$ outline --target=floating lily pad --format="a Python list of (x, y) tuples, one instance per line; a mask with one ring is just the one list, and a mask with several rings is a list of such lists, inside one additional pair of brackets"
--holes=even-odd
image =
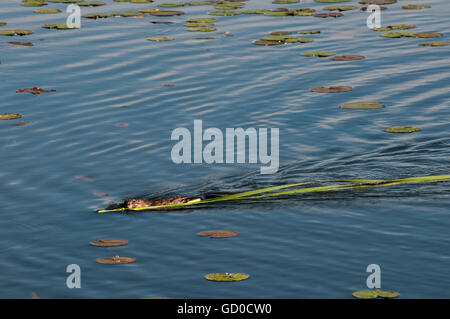
[(148, 13), (149, 15), (156, 16), (164, 17), (168, 16), (183, 15), (184, 13), (183, 11), (169, 10), (148, 9), (147, 9), (143, 9), (139, 11), (142, 13)]
[(22, 115), (21, 114), (7, 113), (0, 113), (0, 120), (7, 120), (18, 119), (22, 117)]
[(433, 47), (446, 46), (450, 45), (450, 41), (437, 41), (433, 42), (425, 42), (419, 43), (419, 45), (424, 46), (431, 46)]
[(349, 5), (340, 5), (336, 6), (328, 6), (323, 8), (324, 10), (331, 11), (347, 11), (354, 10), (358, 8), (357, 6)]
[[(379, 5), (380, 10), (386, 10), (387, 8), (388, 7), (380, 6)], [(363, 11), (367, 11), (368, 7), (361, 7), (362, 12)]]
[(332, 60), (339, 61), (351, 61), (364, 59), (365, 57), (361, 55), (343, 55), (341, 56), (335, 56), (331, 58)]
[(417, 27), (414, 25), (399, 24), (397, 25), (392, 25), (384, 27), (376, 28), (371, 29), (374, 31), (388, 31), (400, 29), (409, 29)]
[(414, 33), (410, 32), (387, 32), (389, 33), (384, 33), (380, 35), (381, 37), (394, 38), (410, 37), (414, 37)]
[(8, 23), (4, 22), (0, 22), (0, 27), (5, 25)]
[(305, 31), (300, 31), (297, 33), (302, 34), (318, 34), (322, 33), (318, 30), (303, 30)]
[(125, 11), (123, 12), (116, 12), (111, 14), (111, 16), (118, 17), (135, 17), (142, 16), (142, 12), (129, 11)]
[(162, 3), (157, 6), (161, 7), (181, 7), (185, 5), (184, 3)]
[(155, 37), (151, 37), (147, 38), (147, 40), (154, 41), (169, 41), (174, 40), (174, 38), (165, 36), (157, 36)]
[(99, 258), (96, 260), (98, 263), (105, 264), (125, 264), (135, 262), (136, 260), (135, 258), (127, 257), (122, 257), (116, 256), (112, 258)]
[(271, 3), (276, 4), (293, 4), (298, 3), (301, 1), (299, 0), (275, 0)]
[(377, 289), (373, 290), (375, 291), (378, 297), (385, 298), (395, 298), (399, 296), (400, 294), (398, 292), (392, 291), (388, 291)]
[(410, 133), (420, 131), (420, 128), (414, 127), (408, 127), (404, 126), (406, 127), (394, 127), (389, 129), (385, 129), (383, 130), (384, 132), (395, 133)]
[(429, 5), (403, 5), (402, 7), (403, 9), (412, 10), (417, 10), (427, 8), (431, 8), (431, 6)]
[(79, 1), (81, 2), (76, 2), (77, 5), (81, 7), (90, 7), (88, 6), (94, 7), (106, 5), (106, 3), (101, 1)]
[(430, 38), (439, 37), (443, 36), (443, 33), (440, 33), (432, 32), (430, 33), (414, 33), (414, 37), (419, 38)]
[(192, 2), (187, 2), (184, 4), (193, 6), (210, 5), (214, 4), (218, 1), (190, 1)]
[(362, 0), (358, 2), (361, 4), (368, 4), (385, 5), (392, 4), (397, 2), (397, 0)]
[(234, 237), (238, 235), (238, 233), (234, 231), (226, 230), (212, 230), (208, 231), (205, 231), (197, 233), (197, 235), (201, 237), (220, 238), (225, 238)]
[(329, 93), (346, 92), (352, 90), (352, 87), (350, 86), (333, 86), (329, 87), (316, 87), (311, 89), (311, 91), (319, 93)]
[(285, 42), (271, 41), (259, 40), (255, 40), (251, 42), (256, 45), (267, 46), (272, 46), (281, 45)]
[(219, 10), (233, 10), (241, 8), (245, 5), (244, 4), (240, 2), (236, 2), (224, 1), (222, 2), (220, 2), (215, 5), (215, 8)]
[(97, 19), (108, 18), (113, 16), (112, 14), (104, 13), (92, 13), (90, 14), (86, 14), (82, 15), (82, 17), (90, 19)]
[(11, 41), (13, 42), (8, 42), (9, 44), (21, 46), (25, 46), (29, 47), (33, 46), (33, 43), (29, 42), (25, 42)]
[(22, 6), (34, 7), (38, 7), (47, 5), (48, 4), (44, 1), (36, 0), (37, 1), (29, 0), (25, 0), (27, 1), (22, 1)]
[(362, 299), (376, 299), (378, 296), (377, 292), (373, 290), (359, 290), (361, 291), (357, 291), (352, 294), (355, 298)]
[(185, 23), (185, 26), (190, 27), (204, 27), (213, 25), (213, 23), (207, 22), (189, 22)]
[(209, 15), (218, 16), (232, 16), (241, 14), (241, 12), (237, 11), (213, 11), (208, 13)]
[(33, 11), (36, 13), (45, 14), (52, 14), (59, 13), (62, 11), (58, 9), (37, 9)]
[(212, 281), (226, 282), (235, 281), (239, 281), (244, 280), (249, 278), (249, 275), (241, 273), (216, 273), (212, 274), (209, 274), (205, 276), (206, 279)]
[(305, 52), (301, 54), (302, 56), (311, 57), (326, 57), (333, 56), (334, 54), (334, 52), (326, 51), (314, 51), (310, 52)]
[(324, 18), (331, 17), (335, 18), (343, 16), (343, 14), (339, 12), (326, 12), (322, 13), (318, 13), (314, 14), (315, 17)]
[(65, 23), (62, 23), (58, 24), (46, 24), (42, 27), (48, 29), (66, 30), (79, 29), (77, 28), (71, 28)]
[(192, 27), (194, 28), (189, 28), (188, 31), (193, 32), (211, 32), (216, 30), (216, 28), (212, 27)]
[(187, 20), (187, 22), (192, 23), (213, 23), (217, 21), (219, 21), (215, 18), (193, 18), (195, 19), (191, 19)]
[(20, 89), (16, 90), (16, 93), (30, 93), (34, 95), (39, 95), (43, 93), (50, 92), (56, 92), (56, 90), (46, 90), (38, 87), (34, 87), (32, 88), (28, 88)]
[(6, 30), (0, 30), (0, 35), (9, 36), (15, 36), (13, 35), (23, 36), (32, 34), (32, 31), (30, 30), (20, 30), (8, 29)]
[(115, 239), (100, 239), (102, 240), (90, 242), (90, 245), (94, 246), (105, 247), (114, 247), (123, 246), (128, 244), (128, 242), (127, 240)]
[(384, 108), (385, 106), (378, 102), (354, 102), (352, 103), (351, 103), (340, 105), (340, 108), (347, 109), (363, 110), (368, 109), (377, 109)]
[(269, 34), (273, 35), (277, 35), (279, 36), (288, 35), (291, 33), (287, 31), (274, 31)]

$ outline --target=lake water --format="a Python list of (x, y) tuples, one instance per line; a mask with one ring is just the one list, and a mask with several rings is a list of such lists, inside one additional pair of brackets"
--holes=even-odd
[[(24, 37), (0, 37), (0, 112), (21, 113), (27, 125), (13, 126), (16, 121), (0, 121), (0, 288), (1, 298), (30, 298), (33, 291), (39, 298), (133, 298), (156, 297), (193, 298), (350, 298), (353, 291), (366, 288), (367, 265), (380, 264), (382, 288), (399, 291), (404, 298), (450, 298), (450, 182), (402, 185), (341, 192), (314, 193), (257, 203), (230, 203), (174, 212), (98, 214), (94, 211), (133, 196), (199, 195), (238, 192), (287, 183), (347, 178), (388, 179), (449, 173), (450, 144), (449, 87), (449, 47), (422, 47), (418, 43), (435, 39), (387, 39), (366, 27), (367, 13), (356, 9), (339, 18), (293, 17), (272, 17), (261, 15), (219, 16), (215, 32), (203, 33), (187, 32), (186, 19), (207, 16), (214, 6), (185, 6), (183, 16), (134, 18), (82, 19), (81, 30), (46, 30), (41, 25), (66, 22), (66, 4), (51, 3), (43, 8), (61, 8), (61, 14), (36, 14), (33, 7), (22, 7), (19, 0), (1, 0), (0, 20), (9, 23), (0, 29), (30, 29), (35, 33)], [(194, 120), (202, 120), (204, 128), (279, 128), (280, 168), (276, 174), (260, 175), (260, 164), (174, 164), (171, 159), (171, 132), (179, 126), (193, 130)], [(441, 42), (450, 40), (449, 4), (447, 0), (400, 1), (382, 12), (382, 25), (415, 24), (414, 32), (444, 32)], [(310, 43), (263, 47), (251, 43), (273, 31), (299, 31), (312, 29), (322, 30)], [(154, 8), (163, 1), (146, 4), (121, 3), (105, 0), (107, 6), (82, 9), (82, 13), (125, 11)], [(313, 8), (319, 11), (327, 5), (310, 1), (289, 5), (277, 5), (268, 0), (249, 0), (244, 9)], [(315, 50), (364, 55), (364, 60), (344, 62), (300, 56), (302, 52)], [(202, 276), (216, 272), (243, 272), (251, 275), (248, 280), (229, 284), (206, 281)], [(379, 101), (387, 107), (374, 110), (344, 110), (338, 105), (357, 101)], [(195, 233), (211, 229), (231, 229), (240, 233), (237, 237), (222, 239), (200, 238)], [(81, 289), (68, 289), (66, 268), (70, 263), (81, 266)], [(96, 263), (97, 257), (135, 256), (135, 264), (109, 266)], [(103, 238), (128, 239), (128, 246), (113, 248), (91, 247), (88, 242)], [(312, 87), (350, 84), (352, 92), (324, 94), (309, 91)], [(381, 130), (395, 126), (417, 126), (422, 131), (409, 134), (390, 134)], [(17, 89), (36, 86), (57, 91), (40, 95), (16, 94)], [(430, 3), (430, 9), (404, 11), (401, 4)], [(171, 36), (173, 41), (153, 42), (146, 39), (152, 36)], [(31, 41), (34, 47), (12, 46), (8, 41)], [(216, 36), (216, 41), (193, 41), (198, 36)], [(175, 22), (169, 25), (149, 23), (158, 20)], [(108, 193), (108, 198), (93, 194)], [(344, 4), (360, 5), (354, 0)]]

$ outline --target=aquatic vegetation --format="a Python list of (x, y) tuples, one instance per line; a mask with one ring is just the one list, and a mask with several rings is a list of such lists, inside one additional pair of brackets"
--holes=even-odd
[(412, 10), (417, 10), (427, 8), (431, 8), (431, 6), (429, 5), (403, 5), (402, 7), (403, 9)]
[(47, 2), (44, 0), (23, 0), (22, 2), (22, 6), (37, 7), (43, 6), (47, 5)]
[(22, 36), (29, 35), (33, 33), (31, 30), (10, 29), (5, 29), (7, 30), (0, 30), (0, 35), (7, 36), (16, 36), (14, 35)]
[(334, 3), (347, 2), (350, 0), (315, 0), (315, 2), (324, 3)]
[(327, 51), (313, 51), (309, 52), (305, 52), (301, 54), (302, 56), (311, 57), (327, 57), (332, 56), (336, 53), (328, 51)]
[(214, 4), (218, 1), (190, 1), (192, 2), (187, 2), (184, 4), (192, 6), (211, 5)]
[(142, 12), (129, 11), (125, 11), (123, 12), (117, 12), (111, 13), (111, 16), (118, 17), (135, 17), (142, 16)]
[[(204, 41), (215, 40), (217, 39), (214, 37), (197, 37), (199, 38), (194, 38), (194, 40)], [(164, 85), (167, 86), (169, 85)], [(172, 84), (171, 86), (173, 86)]]
[(421, 33), (403, 32), (387, 32), (389, 33), (384, 33), (380, 35), (381, 37), (394, 38), (410, 37), (421, 38), (428, 38), (439, 37), (443, 36), (443, 33), (438, 33), (434, 32), (428, 33)]
[[(380, 6), (379, 5), (381, 11), (382, 10), (386, 10), (387, 8), (388, 7)], [(367, 11), (368, 7), (361, 7), (362, 12), (363, 11)]]
[(401, 295), (397, 292), (393, 291), (386, 291), (379, 289), (374, 289), (372, 290), (363, 290), (357, 291), (351, 294), (356, 298), (361, 299), (376, 299), (377, 297), (386, 298), (395, 298)]
[(256, 45), (269, 46), (274, 46), (283, 44), (283, 42), (273, 41), (256, 40), (252, 41), (252, 43)]
[(384, 132), (393, 133), (410, 133), (419, 131), (422, 129), (415, 127), (409, 127), (406, 126), (402, 127), (394, 127), (389, 129), (385, 129), (383, 130)]
[(392, 4), (397, 2), (397, 0), (362, 0), (358, 2), (361, 4), (368, 4), (385, 5)]
[(238, 9), (243, 7), (245, 5), (241, 2), (234, 2), (228, 1), (224, 1), (216, 4), (215, 5), (215, 9), (220, 10), (233, 10)]
[(287, 43), (298, 43), (296, 42), (303, 43), (312, 42), (313, 40), (314, 39), (306, 38), (297, 38), (293, 36), (289, 35), (281, 34), (274, 34), (267, 36), (263, 37), (259, 40), (254, 41), (251, 43), (258, 45), (266, 45), (264, 46), (271, 45), (279, 45)]
[(81, 7), (90, 7), (88, 6), (94, 7), (106, 5), (106, 3), (101, 1), (79, 1), (81, 2), (76, 2), (77, 5)]
[(20, 89), (16, 90), (16, 93), (30, 93), (34, 95), (39, 95), (43, 93), (50, 92), (56, 92), (56, 90), (46, 90), (38, 87), (34, 87), (32, 88), (28, 88)]
[(189, 28), (188, 31), (193, 32), (211, 32), (216, 30), (216, 28), (212, 27), (192, 27), (194, 28)]
[(189, 23), (212, 23), (218, 21), (216, 18), (193, 18), (195, 19), (190, 19), (186, 21)]
[(150, 23), (157, 24), (165, 24), (167, 25), (172, 24), (175, 22), (165, 21), (150, 21)]
[(184, 24), (187, 27), (204, 27), (214, 25), (213, 23), (209, 22), (188, 22)]
[(416, 28), (416, 26), (414, 25), (399, 24), (397, 25), (392, 25), (384, 27), (377, 28), (373, 28), (372, 30), (377, 31), (388, 31), (400, 29), (407, 29)]
[(115, 239), (99, 239), (101, 240), (89, 242), (91, 243), (89, 244), (93, 246), (106, 247), (114, 247), (123, 246), (128, 244), (128, 242), (127, 240)]
[(174, 40), (174, 38), (165, 36), (154, 36), (156, 37), (151, 37), (147, 38), (147, 40), (154, 41), (169, 41)]
[(349, 5), (340, 5), (336, 6), (328, 6), (323, 8), (323, 10), (332, 11), (347, 11), (354, 10), (358, 8), (357, 6)]
[(299, 0), (275, 0), (271, 3), (276, 4), (293, 4), (298, 3), (301, 1)]
[(351, 103), (340, 105), (340, 108), (347, 109), (361, 110), (372, 109), (377, 109), (384, 108), (385, 106), (378, 102), (354, 102), (352, 103)]
[(322, 32), (318, 30), (303, 30), (305, 31), (300, 31), (297, 33), (302, 34), (319, 34)]
[(339, 12), (327, 12), (323, 13), (318, 13), (314, 14), (315, 17), (324, 18), (331, 17), (335, 18), (343, 16), (343, 14)]
[(33, 46), (33, 43), (29, 42), (25, 42), (11, 41), (13, 42), (8, 42), (9, 44), (23, 46), (29, 46), (27, 47)]
[(112, 258), (99, 258), (95, 261), (102, 264), (126, 264), (135, 262), (136, 260), (135, 258), (127, 257), (122, 257), (116, 256)]
[(138, 11), (141, 13), (148, 13), (149, 15), (156, 16), (168, 16), (183, 15), (184, 13), (183, 11), (169, 10), (148, 9), (147, 9), (143, 9)]
[(366, 57), (359, 55), (343, 55), (341, 56), (335, 56), (331, 58), (332, 60), (339, 61), (351, 61), (364, 59)]
[(317, 87), (310, 89), (312, 92), (323, 93), (334, 93), (351, 91), (353, 87), (349, 86), (332, 86), (330, 87)]
[(62, 11), (58, 9), (37, 9), (33, 11), (36, 13), (45, 14), (50, 14), (59, 13)]
[(278, 36), (288, 35), (291, 33), (287, 31), (274, 31), (269, 34), (274, 35), (280, 35)]
[(102, 13), (93, 13), (89, 14), (85, 14), (81, 16), (84, 18), (91, 19), (97, 19), (108, 18), (113, 16), (112, 14)]
[(184, 3), (162, 3), (157, 6), (161, 7), (181, 7), (185, 5)]
[(0, 22), (0, 27), (5, 25), (8, 23), (4, 22)]
[(442, 37), (443, 35), (443, 33), (431, 32), (429, 33), (414, 33), (414, 37), (419, 38), (427, 38)]
[(20, 121), (22, 122), (13, 123), (10, 125), (17, 126), (22, 126), (33, 122), (31, 121)]
[(209, 15), (220, 16), (232, 16), (241, 14), (241, 12), (237, 11), (212, 11), (208, 13)]
[(18, 119), (22, 117), (22, 115), (21, 114), (9, 113), (0, 113), (0, 120), (7, 120)]
[(239, 281), (247, 279), (250, 277), (248, 274), (238, 273), (216, 273), (212, 274), (209, 274), (205, 276), (206, 279), (212, 281), (226, 282), (235, 281)]
[(55, 24), (46, 24), (42, 27), (48, 29), (66, 30), (79, 29), (77, 28), (71, 28), (65, 23), (59, 23)]
[(419, 43), (419, 45), (424, 46), (429, 46), (433, 47), (446, 46), (450, 45), (450, 41), (436, 41), (432, 42), (425, 42)]
[(238, 232), (233, 231), (229, 230), (212, 230), (208, 231), (205, 231), (197, 233), (197, 235), (201, 237), (220, 238), (225, 238), (234, 237), (238, 235)]

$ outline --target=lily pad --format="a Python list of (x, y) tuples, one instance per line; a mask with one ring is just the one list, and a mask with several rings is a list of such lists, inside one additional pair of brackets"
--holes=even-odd
[(77, 5), (81, 7), (90, 7), (88, 6), (94, 7), (106, 5), (106, 3), (101, 1), (79, 1), (81, 2), (76, 2)]
[(7, 113), (0, 113), (0, 120), (7, 120), (18, 119), (22, 117), (22, 115), (21, 114)]
[(100, 19), (112, 17), (112, 14), (102, 13), (92, 13), (90, 14), (86, 14), (82, 15), (82, 17), (90, 19)]
[(192, 2), (187, 2), (184, 4), (193, 6), (210, 5), (214, 4), (218, 1), (190, 1)]
[(340, 105), (340, 108), (347, 109), (361, 110), (370, 109), (377, 109), (384, 108), (385, 106), (378, 102), (354, 102), (352, 103), (351, 103)]
[(115, 239), (100, 239), (102, 240), (90, 242), (90, 245), (94, 246), (105, 247), (114, 247), (123, 246), (128, 244), (128, 242), (127, 240)]
[(361, 4), (368, 4), (385, 5), (392, 4), (397, 2), (397, 0), (362, 0), (358, 2)]
[(276, 4), (293, 4), (298, 3), (301, 1), (299, 0), (275, 0), (271, 3)]
[(34, 95), (39, 95), (43, 93), (50, 92), (56, 92), (56, 90), (46, 90), (38, 87), (34, 87), (32, 88), (28, 88), (20, 89), (16, 90), (16, 93), (30, 93)]
[(358, 8), (357, 6), (349, 5), (341, 5), (337, 6), (328, 6), (323, 8), (324, 10), (331, 11), (347, 11), (354, 10)]
[(8, 23), (4, 22), (0, 22), (0, 27), (5, 25)]
[(318, 30), (303, 30), (305, 31), (300, 31), (297, 33), (302, 34), (318, 34), (322, 33)]
[(395, 298), (399, 296), (400, 294), (398, 292), (392, 291), (388, 291), (377, 289), (373, 290), (376, 292), (378, 297), (385, 298)]
[(65, 23), (62, 23), (58, 24), (46, 24), (42, 27), (48, 29), (66, 30), (79, 29), (77, 28), (71, 28)]
[(394, 38), (410, 37), (414, 37), (414, 33), (410, 32), (387, 32), (389, 33), (384, 33), (380, 35), (381, 37)]
[(62, 11), (58, 9), (37, 9), (33, 11), (36, 13), (45, 14), (52, 14), (59, 13)]
[(403, 9), (412, 10), (417, 10), (427, 8), (431, 8), (431, 6), (429, 5), (403, 5), (402, 7)]
[(40, 0), (33, 1), (35, 0), (26, 0), (22, 1), (22, 6), (37, 7), (44, 6), (48, 4), (44, 1)]
[(185, 23), (185, 26), (188, 27), (204, 27), (213, 25), (213, 23), (207, 22), (189, 22)]
[(111, 14), (111, 16), (118, 17), (137, 17), (142, 16), (142, 12), (129, 11), (125, 11), (123, 12), (115, 12)]
[(9, 44), (21, 46), (25, 46), (29, 47), (33, 46), (33, 43), (29, 42), (25, 42), (11, 41), (13, 42), (8, 42)]
[(186, 21), (189, 23), (213, 23), (217, 21), (219, 21), (215, 18), (193, 18), (195, 19), (190, 19)]
[(273, 46), (280, 45), (284, 44), (284, 42), (272, 41), (259, 40), (255, 40), (251, 42), (256, 45), (267, 46)]
[(135, 262), (136, 260), (135, 258), (127, 257), (122, 257), (116, 256), (112, 258), (99, 258), (96, 260), (98, 263), (105, 264), (125, 264)]
[(22, 30), (8, 29), (6, 30), (0, 30), (0, 35), (8, 36), (12, 36), (16, 35), (21, 36), (29, 35), (33, 33), (31, 30)]
[(315, 17), (324, 18), (331, 17), (335, 18), (343, 16), (343, 14), (339, 12), (326, 12), (322, 13), (318, 13), (314, 14)]
[(13, 126), (22, 126), (33, 122), (31, 121), (20, 121), (22, 122), (12, 123)]
[(161, 16), (159, 17), (173, 16), (178, 15), (176, 16), (183, 15), (184, 13), (183, 11), (169, 10), (148, 9), (147, 9), (143, 9), (139, 11), (142, 13), (147, 13), (152, 16)]
[(359, 290), (361, 291), (357, 291), (352, 294), (355, 298), (362, 299), (376, 299), (378, 296), (377, 292), (373, 290)]
[(280, 36), (287, 35), (288, 35), (291, 33), (287, 31), (274, 31), (269, 34), (274, 35)]
[(414, 127), (408, 127), (404, 126), (406, 127), (394, 127), (389, 129), (385, 129), (383, 130), (384, 132), (395, 133), (410, 133), (420, 131), (420, 128)]
[(361, 55), (343, 55), (341, 56), (335, 56), (331, 58), (332, 60), (339, 61), (351, 61), (364, 59), (365, 57)]
[(450, 45), (450, 41), (437, 41), (433, 42), (425, 42), (419, 43), (419, 45), (424, 46), (429, 46), (433, 47), (446, 46)]
[(185, 5), (184, 3), (162, 3), (157, 6), (161, 7), (181, 7)]
[(233, 10), (238, 9), (243, 7), (244, 5), (244, 4), (240, 2), (222, 1), (224, 2), (220, 2), (215, 5), (215, 9), (222, 10)]
[(214, 37), (198, 37), (193, 39), (201, 41), (207, 41), (216, 40), (216, 38)]
[(247, 279), (250, 277), (248, 274), (238, 273), (216, 273), (212, 274), (209, 274), (205, 276), (206, 279), (212, 281), (226, 282), (235, 281), (239, 281)]
[(419, 38), (430, 38), (439, 37), (443, 36), (443, 33), (429, 32), (431, 33), (414, 33), (414, 37)]
[(194, 28), (189, 28), (188, 31), (193, 32), (211, 32), (216, 30), (216, 28), (212, 27), (192, 27)]
[(326, 51), (313, 51), (309, 52), (305, 52), (301, 54), (302, 56), (311, 57), (326, 57), (333, 56), (334, 54), (334, 52)]
[(241, 14), (241, 12), (237, 11), (212, 11), (208, 13), (209, 15), (218, 16), (232, 16)]
[[(379, 6), (380, 10), (385, 10), (388, 8), (384, 6)], [(361, 7), (362, 12), (363, 11), (367, 11), (368, 7)]]
[(392, 25), (384, 27), (376, 28), (371, 29), (374, 31), (388, 31), (400, 29), (409, 29), (417, 27), (414, 25), (399, 24), (397, 25)]
[(238, 233), (234, 231), (226, 230), (212, 230), (208, 231), (205, 231), (197, 233), (197, 235), (201, 237), (220, 238), (225, 238), (234, 237), (238, 235)]
[(147, 38), (147, 40), (154, 41), (170, 41), (175, 39), (171, 37), (161, 36), (157, 36), (155, 37), (151, 37)]
[(352, 87), (350, 86), (333, 86), (329, 87), (316, 87), (311, 89), (311, 91), (319, 93), (331, 93), (346, 92), (352, 90)]

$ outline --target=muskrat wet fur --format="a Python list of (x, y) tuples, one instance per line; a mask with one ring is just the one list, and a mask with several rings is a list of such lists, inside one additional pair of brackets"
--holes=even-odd
[(154, 206), (160, 206), (176, 204), (183, 204), (195, 199), (201, 199), (199, 198), (195, 198), (183, 196), (179, 196), (177, 197), (170, 197), (158, 200), (154, 200), (134, 199), (127, 199), (124, 203), (124, 207), (128, 209), (142, 208)]

